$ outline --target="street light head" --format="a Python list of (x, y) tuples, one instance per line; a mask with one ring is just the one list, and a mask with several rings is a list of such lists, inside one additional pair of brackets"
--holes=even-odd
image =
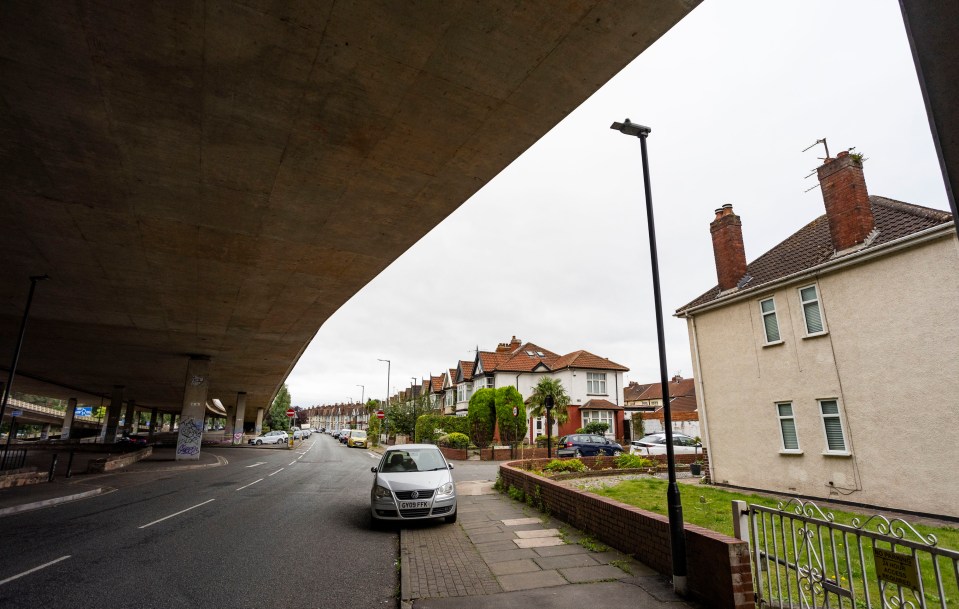
[(629, 136), (642, 137), (648, 136), (651, 131), (650, 128), (636, 123), (632, 123), (627, 117), (623, 123), (615, 122), (609, 127)]
[(546, 394), (544, 401), (544, 405), (547, 410), (551, 410), (554, 406), (554, 396), (549, 394), (547, 396)]

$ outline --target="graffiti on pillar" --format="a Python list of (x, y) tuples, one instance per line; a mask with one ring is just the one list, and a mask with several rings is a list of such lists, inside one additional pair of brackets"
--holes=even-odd
[(197, 455), (200, 451), (200, 445), (202, 440), (203, 422), (192, 417), (182, 416), (179, 425), (179, 432), (176, 455)]
[(233, 444), (238, 444), (242, 443), (243, 432), (237, 432), (233, 434)]

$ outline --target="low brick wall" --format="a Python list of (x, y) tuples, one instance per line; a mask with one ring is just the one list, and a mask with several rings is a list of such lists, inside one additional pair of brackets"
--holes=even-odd
[(6, 472), (0, 476), (0, 489), (22, 486), (39, 483), (46, 482), (48, 478), (48, 472), (38, 472), (35, 467), (30, 467)]
[[(499, 472), (502, 482), (537, 497), (544, 508), (557, 518), (596, 537), (608, 545), (628, 554), (666, 576), (672, 573), (668, 518), (593, 493), (574, 489), (524, 470), (530, 461), (501, 464)], [(687, 587), (690, 595), (711, 607), (726, 609), (754, 609), (753, 591), (748, 544), (743, 541), (687, 523), (685, 529), (687, 560)]]
[(133, 452), (124, 454), (107, 456), (106, 458), (91, 460), (88, 464), (87, 473), (102, 473), (119, 469), (143, 459), (152, 455), (153, 449), (152, 445), (147, 447)]

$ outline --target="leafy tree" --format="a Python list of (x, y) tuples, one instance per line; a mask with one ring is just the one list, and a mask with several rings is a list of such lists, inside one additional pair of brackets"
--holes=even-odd
[(492, 439), (496, 421), (495, 398), (494, 389), (484, 388), (476, 391), (470, 399), (468, 407), (468, 416), (471, 438), (476, 446), (483, 447), (488, 446)]
[(291, 403), (291, 396), (285, 383), (277, 394), (267, 414), (266, 419), (271, 430), (289, 430), (289, 421), (286, 412)]
[[(499, 430), (500, 440), (508, 445), (521, 440), (527, 432), (527, 424), (526, 409), (522, 396), (516, 388), (511, 385), (495, 389), (495, 398), (496, 418), (499, 424)], [(513, 407), (517, 408), (517, 416), (513, 416)]]
[(545, 404), (547, 395), (552, 395), (554, 406), (551, 413), (551, 419), (559, 423), (565, 423), (568, 419), (567, 407), (570, 399), (560, 381), (551, 377), (543, 377), (534, 388), (530, 401), (530, 414), (535, 417), (540, 417), (546, 414)]
[(393, 400), (385, 411), (389, 432), (395, 435), (413, 435), (415, 428), (416, 419), (414, 409), (411, 403)]

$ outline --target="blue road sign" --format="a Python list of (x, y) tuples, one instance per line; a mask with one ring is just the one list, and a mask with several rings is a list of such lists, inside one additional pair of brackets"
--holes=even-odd
[(92, 416), (92, 407), (88, 406), (82, 407), (75, 407), (75, 416), (83, 416), (88, 417)]

